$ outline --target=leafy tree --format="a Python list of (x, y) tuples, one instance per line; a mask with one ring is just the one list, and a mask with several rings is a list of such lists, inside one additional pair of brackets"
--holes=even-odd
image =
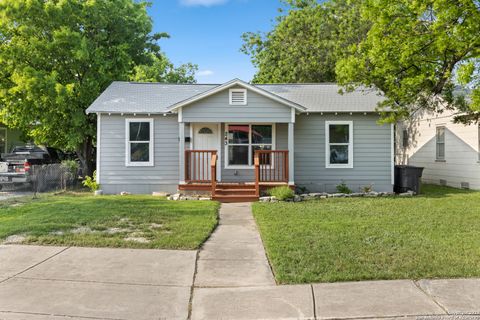
[(151, 54), (148, 58), (148, 63), (135, 66), (133, 72), (130, 76), (130, 81), (143, 82), (154, 82), (177, 83), (195, 83), (195, 72), (199, 68), (195, 65), (190, 63), (181, 65), (179, 67), (175, 67), (168, 59), (165, 55), (160, 53), (161, 54)]
[[(385, 120), (392, 121), (399, 117), (407, 116), (419, 108), (440, 112), (446, 109), (457, 109), (463, 113), (456, 117), (456, 121), (468, 122), (478, 122), (480, 113), (480, 2), (473, 0), (398, 0), (393, 2), (388, 0), (367, 0), (360, 7), (362, 19), (372, 24), (366, 38), (357, 45), (353, 45), (349, 55), (341, 59), (337, 64), (336, 69), (338, 81), (349, 89), (362, 85), (379, 88), (386, 95), (386, 101), (380, 106), (397, 112), (384, 114)], [(458, 90), (458, 85), (463, 85), (463, 90)]]
[(188, 65), (175, 69), (162, 53), (157, 43), (166, 34), (152, 34), (152, 23), (146, 11), (147, 4), (142, 1), (122, 0), (1, 0), (0, 5), (0, 114), (7, 125), (21, 129), (29, 134), (36, 142), (76, 151), (87, 174), (92, 174), (92, 147), (95, 139), (96, 115), (86, 115), (85, 110), (104, 89), (114, 80), (127, 80), (132, 78), (139, 81), (151, 80), (193, 81), (194, 66)]
[[(338, 0), (320, 4), (314, 0), (291, 0), (286, 2), (289, 7), (286, 14), (279, 17), (273, 30), (265, 34), (248, 32), (243, 35), (244, 44), (241, 51), (251, 56), (252, 63), (259, 69), (252, 81), (258, 83), (301, 82), (299, 83), (336, 81), (335, 67), (337, 60), (345, 55), (349, 46), (362, 40), (369, 28), (369, 22), (360, 19), (358, 5), (353, 5), (350, 0)], [(356, 4), (362, 1), (356, 0)]]

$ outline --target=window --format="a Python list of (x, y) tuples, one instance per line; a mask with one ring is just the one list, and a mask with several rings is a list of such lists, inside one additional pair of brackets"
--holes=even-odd
[(213, 134), (213, 132), (210, 128), (206, 127), (201, 128), (198, 132), (200, 134)]
[(247, 90), (245, 89), (230, 89), (229, 92), (229, 97), (230, 105), (247, 105)]
[(126, 119), (126, 166), (153, 166), (153, 119)]
[(408, 148), (409, 144), (409, 137), (408, 130), (406, 129), (404, 129), (402, 133), (402, 144), (403, 148)]
[(444, 161), (445, 159), (445, 127), (441, 126), (436, 128), (436, 160), (440, 161)]
[(353, 121), (326, 121), (326, 168), (353, 168)]
[(273, 150), (274, 144), (274, 125), (238, 125), (226, 125), (225, 140), (227, 153), (226, 162), (226, 167), (239, 167), (241, 168), (254, 166), (254, 156), (255, 150)]

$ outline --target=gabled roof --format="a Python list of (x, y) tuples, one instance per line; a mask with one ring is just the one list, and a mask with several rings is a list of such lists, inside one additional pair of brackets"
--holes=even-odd
[(192, 103), (230, 88), (239, 86), (248, 90), (250, 90), (285, 105), (296, 109), (300, 111), (305, 111), (306, 108), (290, 100), (288, 100), (271, 92), (265, 90), (257, 86), (255, 86), (238, 79), (234, 79), (226, 83), (215, 87), (211, 89), (193, 96), (189, 98), (179, 102), (170, 107), (168, 111), (173, 111), (181, 107), (188, 105)]
[(92, 104), (87, 110), (87, 113), (148, 113), (155, 114), (172, 112), (177, 108), (188, 104), (234, 86), (240, 86), (256, 92), (276, 101), (292, 107), (301, 112), (374, 112), (377, 104), (384, 99), (375, 92), (360, 89), (350, 93), (339, 94), (340, 87), (335, 84), (249, 84), (237, 79), (235, 79), (224, 84), (175, 84), (120, 82), (113, 82)]

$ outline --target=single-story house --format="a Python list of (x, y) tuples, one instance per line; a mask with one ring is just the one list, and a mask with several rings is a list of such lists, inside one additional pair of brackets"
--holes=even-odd
[(457, 114), (455, 110), (446, 110), (440, 113), (425, 111), (418, 111), (409, 119), (401, 122), (397, 125), (396, 158), (396, 163), (424, 167), (422, 181), (427, 183), (451, 186), (458, 188), (475, 189), (480, 190), (480, 128), (478, 124), (466, 125), (452, 122)]
[(0, 124), (0, 155), (4, 153), (7, 153), (11, 151), (15, 146), (22, 145), (26, 142), (22, 140), (22, 132), (19, 130), (10, 128), (5, 125), (1, 123)]
[(358, 91), (339, 95), (339, 86), (332, 84), (251, 84), (235, 79), (223, 84), (176, 84), (113, 82), (92, 104), (86, 111), (98, 115), (97, 140), (97, 179), (104, 193), (111, 194), (124, 191), (132, 193), (173, 192), (177, 190), (197, 192), (201, 191), (212, 192), (214, 198), (224, 201), (244, 200), (258, 198), (260, 189), (280, 185), (298, 186), (312, 192), (335, 192), (337, 186), (343, 182), (356, 193), (364, 186), (372, 185), (375, 191), (393, 191), (394, 139), (394, 125), (378, 125), (377, 103), (383, 98), (373, 92)]

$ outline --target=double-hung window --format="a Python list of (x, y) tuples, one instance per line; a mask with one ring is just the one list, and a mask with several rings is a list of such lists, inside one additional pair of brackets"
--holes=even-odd
[(402, 144), (403, 148), (405, 148), (405, 149), (409, 147), (409, 133), (407, 129), (403, 129), (402, 134), (402, 141), (403, 139)]
[(153, 119), (126, 119), (126, 166), (153, 166)]
[(439, 126), (437, 127), (436, 128), (436, 160), (439, 161), (445, 161), (445, 127), (443, 126)]
[(326, 168), (353, 168), (353, 121), (326, 121)]
[(256, 150), (274, 150), (274, 126), (270, 124), (255, 125), (241, 124), (230, 124), (226, 126), (225, 136), (226, 150), (226, 167), (233, 168), (247, 168), (253, 166), (254, 162), (254, 155)]

